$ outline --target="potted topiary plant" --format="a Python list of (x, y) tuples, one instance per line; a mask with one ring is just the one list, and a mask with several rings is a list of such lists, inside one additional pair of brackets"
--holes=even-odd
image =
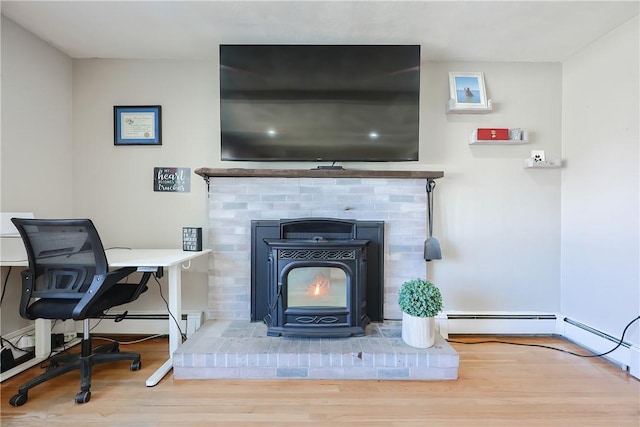
[(404, 342), (411, 346), (421, 348), (427, 348), (433, 346), (435, 339), (435, 317), (442, 309), (442, 297), (440, 291), (437, 286), (427, 280), (416, 278), (403, 283), (399, 292), (398, 303), (403, 314), (402, 321), (402, 337)]

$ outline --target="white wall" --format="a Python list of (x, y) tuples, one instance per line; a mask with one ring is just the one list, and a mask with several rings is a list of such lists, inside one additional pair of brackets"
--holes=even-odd
[[(617, 337), (627, 323), (640, 314), (640, 219), (639, 200), (640, 196), (639, 105), (639, 29), (637, 17), (563, 63), (563, 155), (567, 160), (567, 166), (562, 173), (562, 206), (561, 293), (562, 311), (565, 315)], [(625, 338), (636, 344), (640, 343), (640, 328), (636, 322)]]
[(71, 183), (72, 163), (71, 124), (72, 60), (2, 15), (2, 169), (1, 174), (2, 210), (34, 211), (40, 216), (62, 216), (71, 214), (72, 188)]
[[(201, 177), (192, 173), (196, 168), (210, 165), (219, 157), (216, 138), (218, 126), (217, 67), (212, 61), (189, 61), (99, 60), (73, 60), (73, 150), (74, 154), (73, 173), (74, 190), (73, 209), (74, 215), (93, 219), (101, 235), (105, 247), (120, 246), (136, 248), (182, 247), (182, 226), (202, 227), (206, 231), (208, 222), (207, 203), (207, 185)], [(113, 109), (115, 105), (162, 105), (162, 146), (114, 146)], [(206, 310), (208, 264), (206, 260), (193, 263), (192, 268), (183, 272), (183, 308)], [(153, 192), (153, 175), (154, 167), (191, 167), (191, 190), (187, 193)], [(128, 310), (141, 310), (163, 313), (167, 310), (154, 283), (143, 297), (128, 306)], [(166, 286), (166, 278), (161, 282)]]
[[(560, 170), (523, 169), (524, 159), (529, 157), (532, 149), (543, 149), (551, 159), (560, 157), (561, 117), (561, 66), (556, 63), (438, 63), (428, 65), (422, 77), (425, 82), (422, 121), (423, 142), (425, 161), (434, 163), (446, 173), (436, 186), (435, 235), (442, 243), (443, 260), (429, 263), (431, 279), (442, 288), (445, 310), (480, 311), (531, 311), (554, 312), (559, 309), (560, 189)], [(444, 105), (448, 95), (447, 71), (484, 71), (488, 97), (495, 102), (494, 112), (483, 115), (444, 115)], [(477, 127), (522, 127), (530, 132), (531, 144), (515, 146), (468, 146), (468, 133)]]
[[(431, 263), (430, 277), (443, 289), (446, 310), (485, 311), (536, 311), (553, 312), (559, 310), (559, 183), (559, 171), (524, 170), (522, 164), (532, 148), (545, 149), (551, 158), (560, 156), (561, 118), (561, 68), (559, 64), (480, 63), (434, 63), (425, 61), (422, 65), (421, 132), (421, 161), (416, 163), (386, 164), (345, 164), (344, 167), (445, 170), (445, 178), (437, 181), (435, 233), (443, 245), (444, 260)], [(312, 167), (308, 164), (261, 164), (221, 162), (219, 158), (218, 61), (98, 60), (74, 60), (73, 73), (74, 161), (74, 215), (93, 217), (104, 236), (105, 244), (141, 247), (179, 247), (181, 226), (207, 226), (206, 184), (193, 174), (191, 193), (153, 193), (152, 188), (153, 166), (204, 167)], [(161, 147), (113, 147), (113, 105), (162, 105), (163, 143)], [(448, 97), (448, 71), (484, 71), (489, 94), (496, 103), (495, 112), (485, 115), (446, 115), (445, 106)], [(476, 127), (521, 127), (531, 130), (532, 144), (512, 147), (470, 147), (467, 135)], [(206, 310), (206, 277), (198, 273), (196, 282), (185, 276), (184, 306)], [(136, 303), (148, 305), (159, 304), (147, 296)]]
[[(557, 64), (505, 63), (422, 63), (421, 162), (395, 165), (345, 165), (345, 167), (423, 169), (445, 170), (436, 190), (435, 236), (442, 242), (444, 259), (429, 264), (429, 277), (442, 288), (446, 310), (481, 311), (561, 311), (617, 334), (623, 318), (638, 310), (638, 201), (637, 98), (618, 99), (621, 83), (637, 90), (637, 22), (624, 27), (561, 66)], [(3, 91), (2, 201), (4, 210), (33, 210), (39, 215), (89, 216), (95, 220), (107, 246), (156, 247), (179, 246), (182, 225), (207, 227), (206, 183), (193, 174), (190, 193), (154, 193), (152, 187), (154, 166), (202, 167), (248, 167), (257, 165), (223, 163), (219, 161), (217, 61), (73, 60), (72, 88), (68, 59), (21, 29), (3, 27)], [(163, 145), (159, 147), (114, 147), (113, 142), (113, 105), (161, 104), (163, 109)], [(448, 71), (483, 71), (495, 111), (486, 115), (445, 115), (445, 105), (448, 94)], [(468, 146), (468, 133), (475, 127), (523, 127), (531, 131), (531, 144), (511, 147)], [(185, 308), (207, 308), (207, 265), (186, 274), (182, 289)], [(549, 159), (564, 157), (568, 166), (562, 170), (525, 170), (521, 165), (532, 149), (544, 149)], [(32, 178), (43, 169), (23, 164), (29, 148), (68, 167), (46, 172), (63, 176)], [(599, 241), (615, 241), (605, 256), (591, 258), (582, 247), (594, 241), (577, 239), (587, 233)], [(613, 288), (616, 302), (583, 295), (599, 289), (599, 282)], [(164, 312), (164, 305), (154, 289), (137, 303)], [(608, 229), (598, 227), (607, 212), (599, 206), (625, 206), (625, 211), (616, 211)], [(9, 164), (17, 187), (5, 194), (5, 158), (14, 158)], [(26, 87), (28, 104), (18, 95), (6, 99), (7, 83)], [(591, 307), (604, 306), (614, 317), (610, 321), (581, 308), (584, 303)], [(15, 111), (19, 126), (7, 137), (6, 114)], [(9, 56), (13, 64), (37, 62), (11, 74), (4, 65)], [(33, 126), (22, 110), (25, 104), (46, 126)], [(585, 125), (595, 123), (617, 137), (600, 137), (592, 126), (587, 133)], [(623, 180), (613, 168), (600, 175), (602, 160), (615, 164), (625, 176)], [(591, 272), (581, 277), (582, 270), (609, 267), (609, 274)], [(609, 65), (625, 63), (631, 57), (636, 69)], [(583, 93), (586, 86), (594, 94), (592, 99)], [(596, 225), (581, 222), (586, 214)], [(564, 182), (561, 213), (561, 174)], [(63, 174), (71, 164), (72, 177)], [(257, 166), (286, 167), (282, 163)], [(54, 192), (49, 183), (60, 182)], [(565, 239), (561, 259), (560, 238)], [(592, 198), (604, 194), (602, 203)], [(7, 30), (18, 36), (5, 37)], [(30, 75), (37, 71), (36, 84)], [(67, 128), (73, 116), (72, 132)]]
[[(1, 167), (0, 174), (1, 210), (14, 212), (21, 211), (32, 212), (41, 217), (69, 217), (72, 213), (72, 137), (71, 124), (72, 60), (2, 15), (1, 32), (2, 85), (1, 90)], [(29, 323), (18, 316), (17, 303), (20, 292), (20, 280), (19, 269), (13, 267), (7, 286), (7, 292), (2, 307), (2, 334), (13, 331)], [(9, 270), (2, 267), (2, 281)]]

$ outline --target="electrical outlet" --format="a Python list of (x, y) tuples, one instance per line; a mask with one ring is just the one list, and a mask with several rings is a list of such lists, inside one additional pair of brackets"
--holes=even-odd
[(64, 342), (67, 343), (71, 341), (76, 338), (77, 338), (77, 333), (75, 332), (65, 332), (64, 335)]

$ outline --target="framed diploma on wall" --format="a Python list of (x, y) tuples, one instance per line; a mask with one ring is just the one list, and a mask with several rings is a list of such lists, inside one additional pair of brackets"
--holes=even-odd
[(114, 106), (114, 145), (162, 145), (161, 130), (161, 105), (152, 105), (150, 106)]

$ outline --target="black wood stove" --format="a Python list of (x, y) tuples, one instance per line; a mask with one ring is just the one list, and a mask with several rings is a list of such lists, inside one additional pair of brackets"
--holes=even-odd
[(267, 237), (262, 240), (267, 249), (267, 271), (266, 314), (263, 318), (268, 327), (268, 336), (341, 337), (364, 335), (366, 326), (371, 320), (367, 313), (368, 306), (367, 293), (368, 251), (371, 245), (371, 239), (358, 238), (357, 228), (358, 222), (349, 220), (308, 218), (310, 219), (281, 220), (278, 237)]

